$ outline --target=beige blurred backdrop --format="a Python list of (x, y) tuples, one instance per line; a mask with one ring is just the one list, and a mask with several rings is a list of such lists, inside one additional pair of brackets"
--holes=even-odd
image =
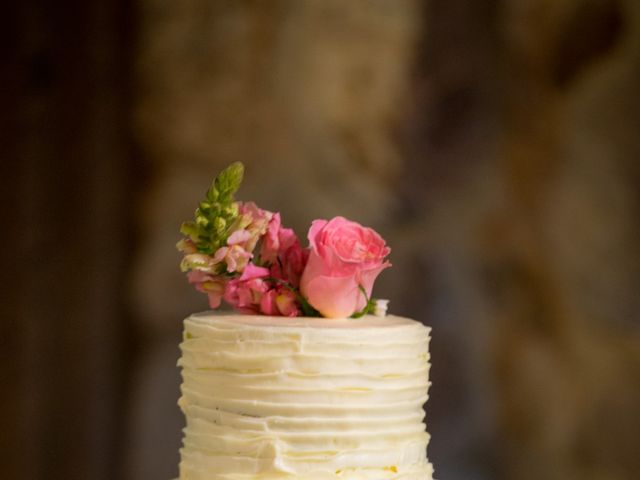
[(640, 3), (633, 0), (502, 0), (494, 2), (431, 0), (124, 1), (51, 4), (32, 1), (12, 4), (7, 19), (2, 142), (8, 148), (0, 170), (4, 199), (2, 301), (1, 478), (44, 480), (163, 480), (176, 476), (183, 418), (177, 407), (179, 375), (176, 365), (182, 317), (206, 307), (206, 298), (191, 289), (178, 268), (178, 224), (188, 218), (216, 172), (234, 160), (246, 163), (246, 178), (238, 197), (280, 213), (302, 238), (311, 220), (340, 214), (378, 229), (392, 247), (392, 267), (376, 283), (376, 296), (391, 299), (391, 312), (411, 316), (433, 327), (431, 397), (427, 405), (427, 424), (432, 436), (429, 452), (439, 480), (632, 480), (640, 469), (640, 46)]

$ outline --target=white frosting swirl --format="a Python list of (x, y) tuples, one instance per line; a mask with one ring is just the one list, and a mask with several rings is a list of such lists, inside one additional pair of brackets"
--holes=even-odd
[(180, 480), (303, 480), (432, 480), (432, 468), (425, 457), (429, 437), (425, 430), (423, 404), (427, 400), (429, 361), (429, 329), (415, 321), (395, 316), (341, 319), (293, 318), (203, 313), (186, 318), (181, 360), (183, 381), (180, 405), (187, 419), (180, 464)]

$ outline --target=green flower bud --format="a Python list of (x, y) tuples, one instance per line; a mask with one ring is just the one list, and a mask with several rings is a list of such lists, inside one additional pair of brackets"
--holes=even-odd
[(214, 220), (214, 229), (217, 234), (220, 235), (224, 233), (227, 223), (225, 219), (222, 217), (216, 217)]

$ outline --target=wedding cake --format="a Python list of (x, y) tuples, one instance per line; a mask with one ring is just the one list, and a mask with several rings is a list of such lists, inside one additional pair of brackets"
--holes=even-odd
[(423, 411), (429, 385), (429, 328), (414, 320), (386, 314), (387, 301), (372, 298), (373, 283), (380, 272), (388, 267), (389, 247), (375, 231), (342, 217), (314, 221), (308, 233), (309, 247), (303, 248), (293, 230), (282, 227), (279, 215), (232, 198), (242, 179), (243, 165), (233, 164), (216, 177), (193, 221), (184, 223), (181, 230), (185, 237), (177, 246), (185, 254), (181, 265), (193, 285), (208, 296), (210, 308), (216, 310), (224, 299), (237, 313), (207, 312), (186, 317), (179, 364), (183, 380), (179, 404), (186, 417), (179, 480), (432, 480), (433, 469), (426, 456), (428, 440)]

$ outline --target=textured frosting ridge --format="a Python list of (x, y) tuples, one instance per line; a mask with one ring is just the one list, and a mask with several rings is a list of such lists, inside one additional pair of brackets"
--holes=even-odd
[(203, 313), (186, 318), (180, 363), (182, 370), (182, 396), (179, 402), (187, 421), (181, 453), (180, 480), (251, 480), (255, 479), (356, 480), (432, 480), (432, 467), (425, 456), (428, 442), (422, 406), (427, 400), (429, 361), (429, 328), (415, 321), (395, 316), (342, 319), (295, 318)]

